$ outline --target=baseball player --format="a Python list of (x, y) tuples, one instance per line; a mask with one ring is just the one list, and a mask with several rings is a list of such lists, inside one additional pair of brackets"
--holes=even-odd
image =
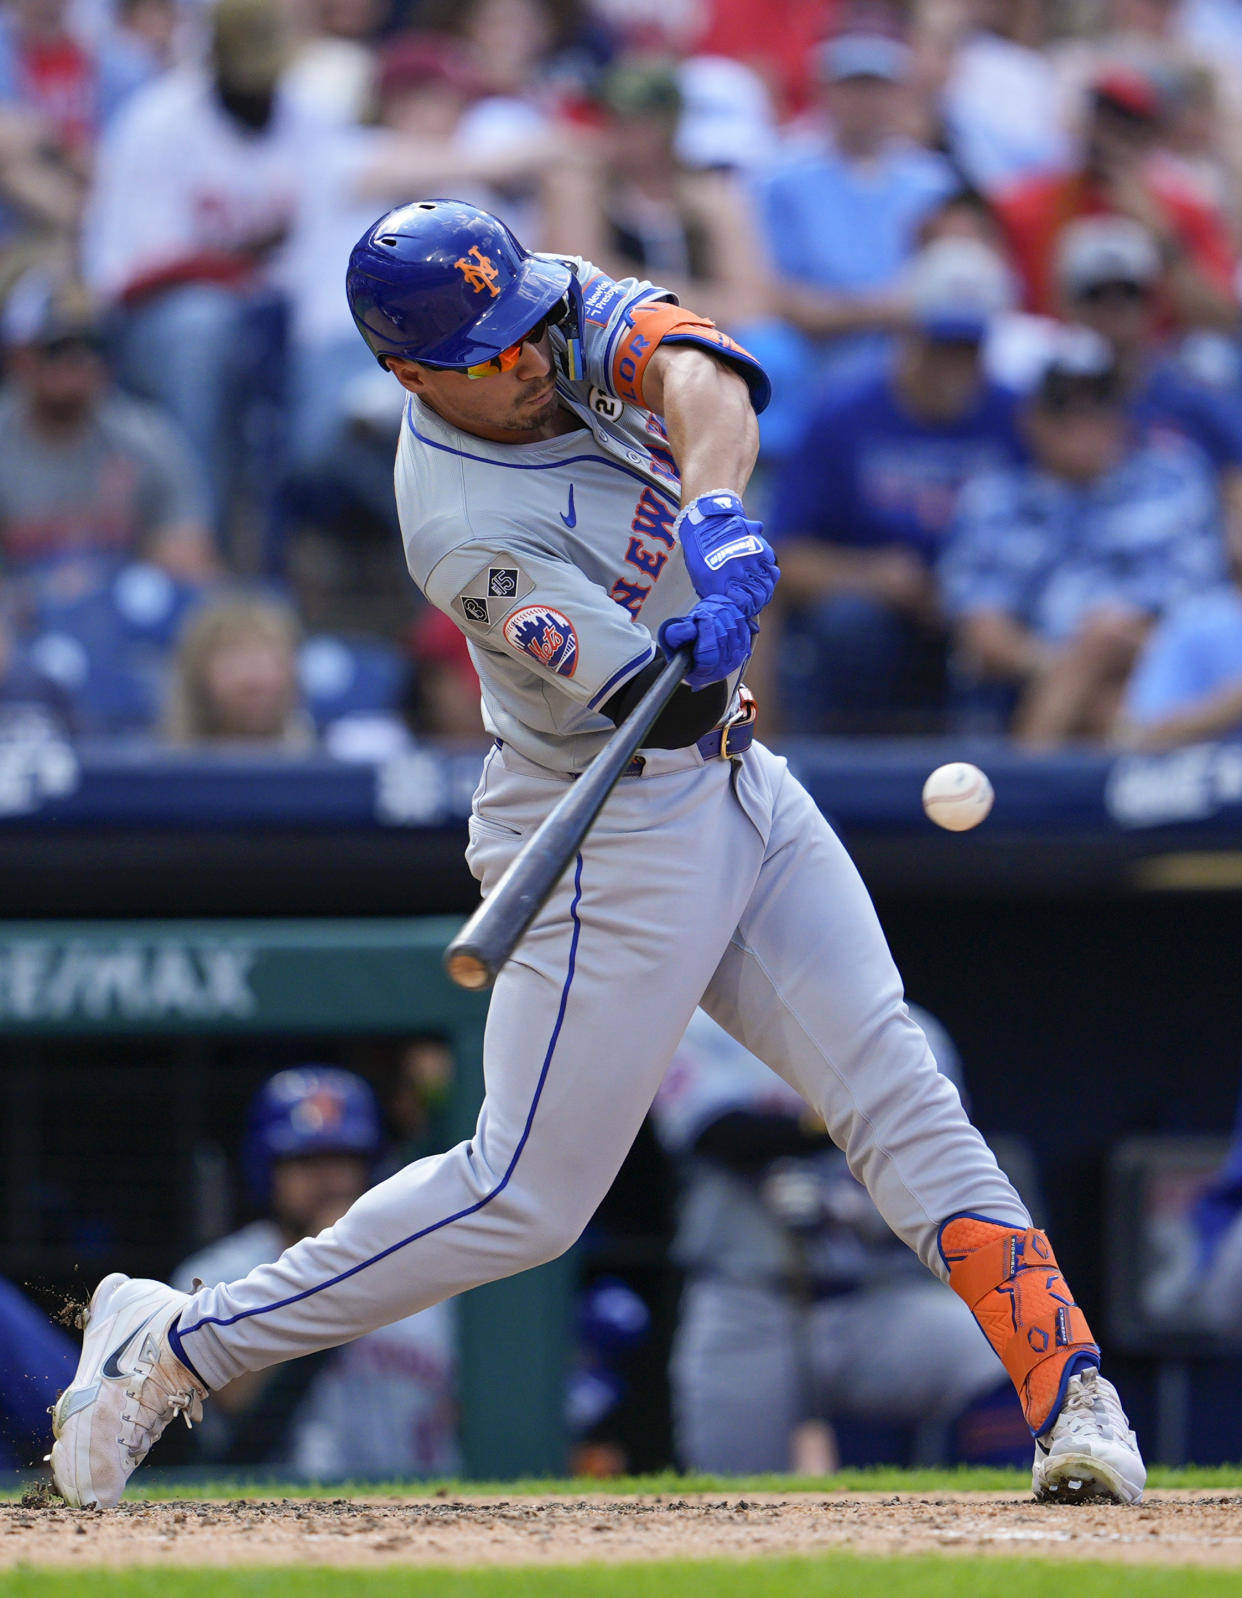
[(621, 1165), (697, 1004), (794, 1087), (816, 1110), (891, 1229), (964, 1298), (1013, 1380), (1036, 1441), (1033, 1484), (1037, 1497), (1139, 1499), (1146, 1472), (1114, 1389), (1099, 1374), (1099, 1351), (1051, 1253), (912, 1021), (874, 909), (843, 847), (783, 761), (754, 740), (755, 707), (739, 682), (777, 574), (769, 545), (742, 505), (769, 383), (752, 356), (648, 281), (612, 280), (579, 258), (528, 253), (497, 218), (459, 201), (419, 200), (383, 216), (354, 247), (346, 287), (360, 334), (407, 392), (395, 483), (409, 566), (417, 584), (466, 634), (483, 687), (484, 716), (494, 739), (473, 804), (467, 859), (485, 894), (663, 667), (662, 653), (689, 647), (694, 663), (493, 990), (485, 1040), (485, 1100), (472, 1138), (373, 1187), (333, 1226), (236, 1280), (187, 1296), (161, 1284), (110, 1275), (95, 1289), (78, 1374), (54, 1410), (53, 1478), (70, 1503), (109, 1506), (174, 1415), (196, 1418), (208, 1393), (241, 1374), (349, 1340), (455, 1293), (556, 1257), (576, 1240)]
[[(684, 1467), (719, 1475), (798, 1469), (807, 1423), (852, 1419), (910, 1427), (918, 1458), (949, 1450), (961, 1463), (1012, 1464), (1025, 1429), (1012, 1389), (962, 1301), (895, 1239), (802, 1097), (699, 1010), (692, 1020), (653, 1104), (653, 1124), (662, 1146), (677, 1163), (680, 1181), (673, 1254), (686, 1273), (669, 1370), (677, 1453)], [(960, 1088), (960, 1059), (943, 1026), (911, 1005), (940, 1069)]]
[[(454, 1314), (450, 1301), (373, 1331), (344, 1348), (243, 1377), (219, 1395), (219, 1414), (212, 1414), (214, 1436), (203, 1439), (207, 1455), (242, 1463), (276, 1461), (303, 1479), (324, 1481), (402, 1476), (451, 1476), (459, 1469), (454, 1422)], [(380, 1111), (368, 1083), (350, 1072), (309, 1064), (279, 1072), (262, 1085), (250, 1109), (243, 1153), (247, 1188), (262, 1217), (188, 1258), (173, 1274), (173, 1286), (188, 1290), (238, 1278), (258, 1264), (276, 1259), (287, 1246), (332, 1224), (367, 1187), (382, 1146)]]

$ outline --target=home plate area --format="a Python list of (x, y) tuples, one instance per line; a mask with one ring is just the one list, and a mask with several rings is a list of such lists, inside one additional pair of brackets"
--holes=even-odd
[(610, 1497), (605, 1495), (492, 1498), (277, 1500), (128, 1502), (108, 1513), (72, 1510), (56, 1502), (0, 1503), (0, 1565), (91, 1566), (169, 1565), (200, 1566), (558, 1565), (594, 1561), (761, 1557), (845, 1550), (882, 1555), (924, 1553), (1090, 1559), (1139, 1564), (1242, 1567), (1242, 1495), (1158, 1490), (1137, 1506), (1047, 1506), (1008, 1494), (788, 1494)]

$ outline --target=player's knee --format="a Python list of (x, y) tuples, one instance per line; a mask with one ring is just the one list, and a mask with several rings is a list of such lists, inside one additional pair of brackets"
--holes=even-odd
[(510, 1212), (524, 1268), (530, 1268), (553, 1260), (565, 1253), (580, 1237), (588, 1217), (580, 1217), (576, 1212), (568, 1213), (560, 1207), (549, 1212), (515, 1194)]
[(528, 1228), (525, 1241), (531, 1256), (529, 1263), (535, 1265), (549, 1262), (566, 1253), (578, 1240), (585, 1226), (585, 1221), (558, 1215), (542, 1217)]

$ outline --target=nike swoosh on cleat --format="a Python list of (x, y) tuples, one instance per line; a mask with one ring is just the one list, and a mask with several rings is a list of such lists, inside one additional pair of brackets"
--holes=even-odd
[(123, 1379), (128, 1373), (120, 1368), (120, 1359), (139, 1335), (159, 1311), (152, 1311), (144, 1321), (128, 1335), (124, 1341), (108, 1357), (101, 1370), (102, 1376), (109, 1379)]
[(561, 513), (561, 518), (565, 526), (572, 529), (576, 524), (576, 512), (574, 502), (574, 487), (571, 482), (569, 489), (569, 496), (568, 513)]

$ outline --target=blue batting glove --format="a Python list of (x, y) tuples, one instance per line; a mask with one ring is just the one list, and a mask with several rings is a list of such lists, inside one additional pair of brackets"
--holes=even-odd
[(701, 598), (720, 594), (730, 599), (746, 616), (755, 616), (769, 602), (780, 574), (772, 548), (763, 536), (762, 523), (746, 518), (740, 497), (730, 492), (719, 491), (700, 495), (681, 510), (673, 525), (674, 534), (679, 538), (692, 584)]
[(658, 637), (660, 645), (668, 657), (687, 645), (693, 646), (693, 663), (684, 680), (691, 689), (696, 691), (728, 677), (744, 665), (750, 654), (753, 635), (758, 631), (758, 625), (725, 596), (710, 596), (702, 600), (685, 616), (670, 618), (659, 627)]

